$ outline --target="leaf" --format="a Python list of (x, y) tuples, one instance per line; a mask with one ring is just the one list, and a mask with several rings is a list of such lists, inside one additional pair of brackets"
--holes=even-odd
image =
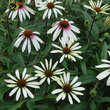
[(107, 59), (107, 43), (105, 41), (102, 47), (101, 54), (101, 59)]
[(87, 72), (86, 63), (83, 61), (81, 61), (80, 65), (81, 63), (81, 67), (83, 74), (87, 74)]
[(0, 103), (0, 110), (16, 110), (21, 107), (21, 106), (26, 100), (22, 101), (21, 101), (14, 103), (16, 102), (10, 101), (12, 102), (8, 102)]
[(91, 110), (96, 110), (96, 105), (94, 101), (92, 100), (89, 105)]
[(85, 75), (81, 75), (79, 79), (80, 79), (80, 80), (83, 84), (87, 84), (93, 82), (97, 81), (96, 80), (96, 75), (92, 74), (89, 74)]
[(97, 97), (96, 96), (95, 101), (99, 103), (110, 102), (110, 97)]

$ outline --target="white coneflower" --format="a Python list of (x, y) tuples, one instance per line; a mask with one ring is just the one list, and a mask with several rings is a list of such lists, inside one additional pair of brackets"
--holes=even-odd
[(25, 96), (23, 97), (25, 98), (29, 97), (34, 98), (34, 96), (28, 88), (28, 87), (35, 88), (40, 88), (39, 85), (39, 83), (34, 80), (38, 79), (36, 77), (32, 77), (28, 74), (26, 74), (27, 70), (26, 67), (23, 72), (21, 78), (18, 70), (16, 70), (15, 75), (16, 73), (16, 77), (12, 76), (11, 74), (7, 74), (8, 77), (12, 79), (6, 79), (5, 82), (7, 83), (7, 87), (12, 88), (13, 88), (9, 94), (9, 96), (11, 96), (16, 93), (16, 100), (18, 101), (21, 95)]
[[(31, 51), (31, 42), (30, 44), (31, 40), (37, 52), (40, 48), (40, 44), (38, 43), (43, 43), (43, 42), (37, 35), (41, 34), (38, 32), (32, 32), (32, 30), (26, 29), (21, 28), (22, 30), (18, 36), (17, 40), (14, 45), (17, 49), (23, 40), (25, 41), (24, 42), (22, 48), (22, 52), (24, 52), (26, 48), (27, 45), (28, 47), (28, 53), (32, 52)], [(24, 39), (25, 39), (26, 40), (24, 40)]]
[(97, 14), (100, 13), (107, 14), (109, 14), (105, 11), (110, 10), (110, 5), (106, 4), (102, 6), (102, 0), (99, 0), (96, 2), (92, 0), (89, 1), (90, 5), (91, 6), (85, 5), (84, 6), (84, 7), (93, 11)]
[(71, 104), (73, 104), (73, 99), (74, 99), (79, 103), (80, 103), (80, 99), (76, 96), (78, 95), (82, 95), (84, 94), (80, 92), (86, 89), (84, 87), (80, 87), (80, 86), (82, 83), (81, 82), (77, 82), (78, 78), (78, 76), (74, 77), (74, 78), (71, 82), (70, 84), (70, 73), (65, 73), (64, 75), (59, 78), (61, 79), (57, 81), (57, 82), (61, 88), (57, 89), (53, 91), (52, 90), (52, 94), (59, 94), (57, 98), (56, 97), (56, 101), (63, 100), (64, 100), (67, 96), (70, 103)]
[(54, 63), (53, 67), (52, 64), (52, 60), (51, 58), (49, 62), (46, 58), (45, 60), (45, 64), (42, 63), (44, 62), (40, 62), (41, 66), (42, 66), (42, 68), (38, 66), (34, 65), (35, 70), (36, 68), (35, 72), (38, 73), (35, 75), (41, 78), (41, 81), (39, 82), (43, 83), (46, 79), (49, 85), (50, 83), (50, 79), (55, 80), (59, 79), (58, 78), (57, 75), (63, 74), (65, 72), (63, 70), (65, 69), (56, 69), (57, 64), (58, 66), (58, 61)]
[(79, 29), (75, 26), (73, 25), (73, 21), (69, 21), (66, 19), (61, 19), (60, 21), (56, 22), (54, 26), (50, 29), (48, 30), (47, 34), (52, 34), (54, 32), (53, 36), (53, 40), (54, 42), (62, 31), (63, 33), (63, 37), (65, 37), (65, 39), (69, 39), (68, 38), (72, 40), (77, 40), (76, 35), (72, 32), (79, 33), (80, 33)]
[(23, 4), (21, 3), (23, 2), (10, 2), (9, 5), (9, 7), (6, 11), (6, 13), (9, 13), (9, 18), (13, 19), (11, 20), (13, 21), (17, 16), (18, 15), (21, 22), (26, 19), (26, 15), (30, 20), (30, 14), (34, 14), (33, 15), (35, 14), (34, 10), (33, 10), (27, 6)]
[[(108, 77), (108, 79), (106, 83), (107, 86), (110, 86), (110, 61), (105, 59), (102, 59), (102, 61), (104, 64), (97, 65), (96, 68), (107, 68), (106, 70), (100, 73), (96, 77), (99, 80), (101, 80), (107, 77)], [(109, 56), (110, 56), (110, 52), (108, 50)], [(109, 77), (108, 77), (109, 76)]]
[(75, 41), (71, 40), (66, 40), (62, 37), (63, 38), (59, 39), (61, 46), (55, 45), (57, 44), (53, 44), (51, 45), (57, 49), (51, 51), (51, 53), (58, 53), (62, 54), (61, 58), (60, 59), (60, 63), (65, 59), (63, 58), (67, 58), (70, 59), (74, 61), (76, 61), (75, 57), (79, 58), (80, 59), (84, 59), (79, 55), (81, 52), (82, 51), (77, 50), (81, 48), (81, 46), (79, 46), (79, 43), (75, 43)]
[(44, 10), (45, 10), (44, 15), (43, 13), (43, 18), (44, 20), (47, 16), (49, 20), (52, 14), (53, 12), (56, 18), (58, 17), (58, 14), (62, 15), (61, 11), (59, 10), (64, 10), (64, 8), (58, 4), (61, 4), (63, 2), (51, 0), (47, 0), (45, 1), (40, 3), (38, 7), (39, 7), (38, 10), (41, 10), (39, 11)]

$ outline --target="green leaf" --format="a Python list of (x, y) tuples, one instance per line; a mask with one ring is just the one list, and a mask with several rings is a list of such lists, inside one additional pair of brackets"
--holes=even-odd
[(107, 43), (105, 41), (102, 47), (101, 54), (101, 59), (107, 59)]
[(81, 67), (83, 74), (87, 74), (87, 72), (86, 63), (83, 61), (81, 61), (80, 65), (81, 63)]

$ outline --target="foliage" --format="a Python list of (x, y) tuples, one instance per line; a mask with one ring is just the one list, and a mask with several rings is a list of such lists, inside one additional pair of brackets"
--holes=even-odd
[[(13, 21), (7, 18), (5, 11), (7, 8), (8, 4), (8, 0), (0, 0), (0, 56), (0, 110), (56, 110), (110, 110), (110, 97), (109, 90), (110, 92), (110, 87), (106, 87), (104, 80), (102, 81), (97, 81), (96, 76), (101, 71), (95, 68), (95, 65), (97, 65), (101, 63), (101, 59), (107, 59), (107, 52), (110, 48), (110, 27), (104, 24), (105, 20), (108, 15), (102, 15), (100, 14), (96, 16), (96, 18), (95, 22), (91, 31), (91, 33), (88, 37), (88, 33), (91, 26), (92, 20), (92, 19), (94, 15), (91, 11), (84, 8), (83, 6), (84, 4), (88, 4), (88, 0), (80, 0), (80, 2), (76, 2), (76, 3), (72, 0), (62, 0), (63, 4), (66, 9), (63, 13), (63, 15), (56, 19), (55, 18), (50, 20), (42, 20), (42, 13), (40, 12), (31, 3), (30, 7), (34, 9), (36, 12), (35, 16), (32, 16), (30, 20), (28, 19), (27, 19), (21, 23), (20, 22), (20, 27), (28, 28), (33, 30), (36, 31), (40, 32), (40, 38), (46, 43), (41, 46), (41, 48), (37, 53), (33, 48), (31, 53), (29, 54), (28, 55), (26, 50), (23, 54), (21, 51), (21, 47), (17, 49), (17, 48), (12, 47), (20, 31), (19, 27), (17, 26), (18, 22), (18, 18)], [(85, 93), (84, 91), (84, 96), (80, 97), (82, 103), (78, 104), (75, 100), (73, 105), (70, 105), (67, 100), (63, 101), (56, 102), (56, 96), (52, 95), (51, 96), (51, 91), (57, 87), (57, 85), (53, 82), (52, 81), (49, 87), (48, 85), (48, 90), (46, 84), (42, 85), (40, 90), (36, 90), (32, 92), (36, 95), (34, 99), (20, 99), (17, 103), (15, 100), (14, 96), (10, 97), (8, 95), (10, 91), (11, 90), (6, 87), (5, 81), (3, 80), (7, 78), (7, 73), (15, 74), (14, 73), (16, 69), (18, 69), (23, 70), (24, 66), (28, 68), (28, 72), (33, 75), (35, 74), (33, 69), (32, 66), (35, 65), (39, 65), (39, 61), (44, 61), (44, 58), (48, 58), (47, 59), (51, 58), (55, 61), (59, 60), (59, 56), (51, 54), (50, 51), (53, 48), (51, 44), (52, 44), (52, 35), (47, 35), (47, 30), (51, 28), (52, 24), (56, 21), (60, 19), (58, 18), (66, 18), (69, 20), (74, 21), (76, 26), (80, 29), (81, 33), (79, 34), (78, 35), (80, 44), (82, 47), (82, 52), (83, 60), (81, 60), (77, 59), (77, 62), (66, 60), (58, 66), (66, 68), (65, 69), (65, 70), (70, 72), (72, 77), (77, 75), (80, 76), (79, 80), (82, 81), (83, 86), (86, 88)], [(110, 3), (110, 1), (108, 0), (103, 0), (103, 3)], [(54, 42), (58, 43), (58, 40)]]

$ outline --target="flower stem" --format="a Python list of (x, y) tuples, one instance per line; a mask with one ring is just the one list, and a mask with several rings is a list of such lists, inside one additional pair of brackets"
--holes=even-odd
[(6, 17), (7, 26), (8, 34), (9, 39), (12, 40), (10, 36), (10, 31), (8, 18), (9, 16), (9, 12)]
[(91, 34), (91, 33), (95, 20), (96, 16), (94, 16), (92, 22), (88, 35), (88, 38)]

